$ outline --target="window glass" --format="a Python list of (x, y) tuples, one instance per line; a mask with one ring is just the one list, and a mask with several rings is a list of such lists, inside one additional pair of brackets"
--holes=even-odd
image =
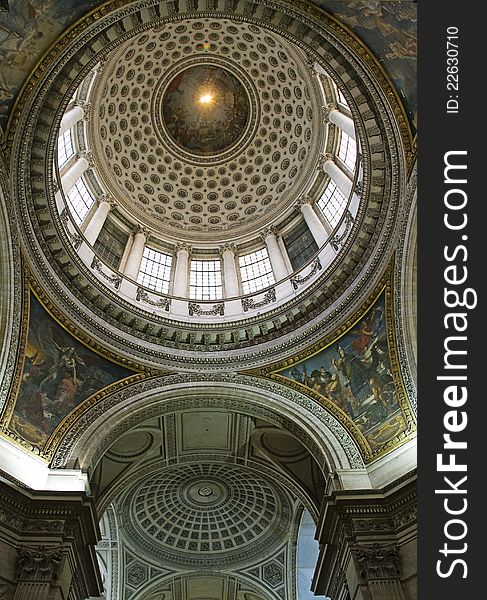
[(221, 266), (220, 260), (192, 260), (190, 271), (190, 298), (198, 300), (208, 300), (221, 299), (223, 295), (222, 285)]
[(289, 233), (283, 237), (284, 243), (292, 266), (294, 270), (298, 269), (317, 253), (318, 247), (305, 221), (303, 221)]
[(120, 227), (109, 219), (107, 219), (104, 224), (102, 229), (94, 245), (94, 249), (100, 258), (101, 258), (108, 264), (117, 270), (119, 266), (127, 244), (128, 238), (128, 234), (121, 230)]
[(356, 154), (357, 156), (356, 142), (349, 135), (342, 131), (341, 134), (340, 148), (339, 149), (338, 156), (347, 167), (353, 172), (355, 170)]
[(319, 209), (320, 209), (330, 225), (333, 229), (338, 224), (347, 204), (347, 199), (339, 189), (334, 182), (330, 181), (322, 196), (317, 203)]
[(67, 129), (58, 139), (58, 166), (61, 167), (74, 155), (74, 149), (71, 131), (71, 129)]
[(267, 251), (267, 249), (262, 249), (255, 252), (239, 257), (239, 262), (243, 293), (246, 294), (256, 292), (273, 284), (275, 281)]
[(79, 178), (66, 196), (67, 204), (73, 218), (77, 225), (80, 225), (84, 220), (95, 200), (93, 196), (85, 185), (84, 180)]
[(148, 247), (145, 247), (138, 277), (138, 283), (161, 293), (167, 294), (169, 290), (172, 262), (174, 258), (170, 255), (160, 252)]
[(349, 108), (349, 106), (345, 98), (340, 89), (338, 89), (338, 100), (339, 104), (347, 108)]

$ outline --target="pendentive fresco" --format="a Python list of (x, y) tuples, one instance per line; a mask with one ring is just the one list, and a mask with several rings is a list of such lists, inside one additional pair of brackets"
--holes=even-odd
[(125, 368), (102, 358), (79, 342), (69, 334), (48, 314), (35, 297), (31, 294), (29, 325), (22, 375), (14, 411), (9, 427), (22, 438), (32, 443), (38, 447), (42, 447), (59, 423), (77, 406), (84, 400), (100, 390), (133, 374)]

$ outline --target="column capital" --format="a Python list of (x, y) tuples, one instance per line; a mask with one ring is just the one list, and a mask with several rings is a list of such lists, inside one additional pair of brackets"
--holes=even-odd
[(327, 162), (333, 162), (334, 160), (334, 156), (330, 153), (324, 153), (324, 154), (320, 156), (318, 165), (317, 169), (320, 170), (324, 170), (324, 167)]
[(362, 545), (356, 544), (352, 546), (351, 551), (357, 561), (361, 564), (365, 577), (368, 581), (384, 579), (399, 578), (400, 576), (399, 564), (400, 556), (398, 548), (396, 544), (374, 543), (370, 545)]
[(267, 238), (267, 237), (272, 236), (277, 237), (279, 234), (277, 228), (273, 225), (271, 225), (260, 232), (260, 236), (263, 241), (265, 242)]
[(233, 254), (237, 253), (236, 252), (236, 248), (235, 244), (231, 243), (226, 243), (219, 246), (219, 253), (222, 257), (225, 252), (230, 252)]
[(179, 253), (181, 251), (185, 251), (189, 254), (191, 254), (192, 250), (192, 245), (188, 243), (184, 242), (179, 242), (181, 243), (177, 243), (175, 249), (176, 249), (176, 253)]
[(132, 236), (134, 237), (140, 234), (143, 234), (146, 239), (148, 239), (150, 235), (150, 231), (146, 228), (145, 228), (140, 225), (136, 225), (133, 229), (132, 232)]
[(115, 207), (117, 203), (116, 202), (114, 198), (114, 197), (109, 194), (102, 194), (97, 198), (97, 202), (99, 206), (101, 203), (105, 203), (109, 205), (110, 206), (110, 210)]
[(315, 204), (315, 200), (312, 196), (308, 195), (304, 195), (297, 198), (296, 203), (296, 207), (299, 208), (302, 206), (307, 204), (312, 206)]
[(57, 578), (60, 566), (63, 559), (63, 551), (61, 547), (53, 548), (48, 548), (41, 546), (37, 548), (29, 548), (23, 547), (18, 550), (17, 576), (19, 580), (28, 580), (32, 579), (39, 580), (51, 581)]
[(78, 154), (78, 158), (83, 159), (84, 159), (88, 162), (89, 168), (93, 168), (95, 163), (93, 155), (91, 151), (83, 151), (79, 153)]
[(326, 125), (329, 121), (330, 113), (334, 110), (338, 109), (337, 105), (334, 103), (329, 103), (329, 104), (322, 106), (323, 121)]

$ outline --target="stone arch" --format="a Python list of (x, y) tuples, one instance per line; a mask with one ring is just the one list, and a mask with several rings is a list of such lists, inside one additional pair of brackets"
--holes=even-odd
[(77, 466), (84, 470), (94, 468), (112, 442), (119, 436), (134, 426), (154, 416), (187, 408), (214, 408), (218, 407), (252, 416), (260, 416), (294, 434), (308, 450), (321, 467), (325, 475), (340, 469), (363, 469), (364, 462), (352, 437), (338, 421), (317, 403), (304, 395), (279, 383), (259, 378), (235, 374), (221, 375), (198, 375), (186, 374), (155, 378), (136, 383), (99, 401), (78, 417), (74, 413), (72, 426), (66, 430), (51, 463), (52, 468), (72, 468)]
[(22, 315), (22, 267), (20, 250), (15, 227), (11, 226), (10, 218), (13, 213), (11, 201), (8, 191), (8, 174), (0, 157), (0, 286), (2, 293), (0, 304), (0, 409), (7, 398), (14, 373)]

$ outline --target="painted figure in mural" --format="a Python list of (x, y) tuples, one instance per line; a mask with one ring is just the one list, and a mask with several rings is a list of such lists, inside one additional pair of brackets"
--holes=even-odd
[(66, 375), (76, 383), (77, 381), (77, 365), (86, 366), (84, 361), (78, 355), (74, 347), (70, 346), (63, 347), (58, 345), (51, 337), (51, 343), (56, 349), (58, 353), (57, 359), (49, 371), (46, 377), (40, 382), (39, 387), (40, 391), (43, 391), (49, 383), (57, 384), (61, 380), (66, 378)]
[(361, 361), (356, 357), (351, 354), (347, 354), (342, 346), (338, 346), (337, 350), (338, 358), (333, 358), (332, 363), (336, 370), (342, 373), (355, 401), (359, 404), (366, 399), (370, 392), (370, 388), (368, 383), (369, 379), (367, 371)]

